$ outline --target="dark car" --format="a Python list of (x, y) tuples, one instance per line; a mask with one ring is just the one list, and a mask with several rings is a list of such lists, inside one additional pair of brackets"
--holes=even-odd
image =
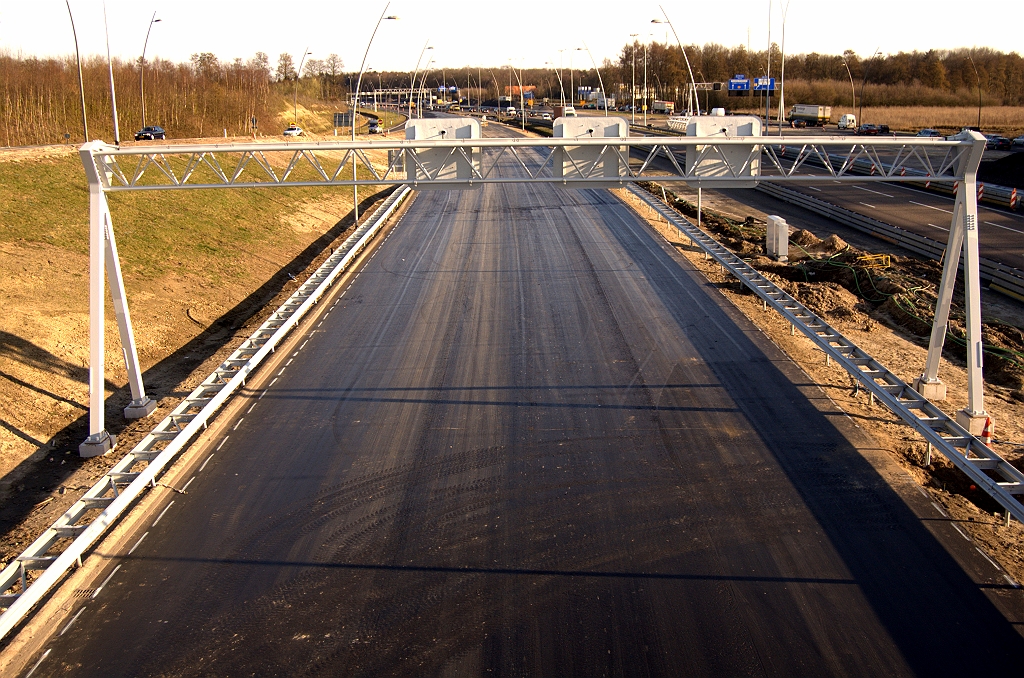
[(1011, 150), (1017, 150), (1019, 149), (1024, 150), (1024, 135), (1022, 135), (1017, 137), (1012, 141), (1011, 146)]
[(790, 124), (792, 128), (806, 128), (808, 125), (807, 121), (802, 119), (795, 119), (791, 120)]
[(156, 126), (145, 126), (140, 131), (136, 132), (134, 137), (136, 141), (160, 139), (165, 139), (165, 131), (162, 127)]
[(986, 139), (986, 150), (1004, 150), (1008, 151), (1011, 150), (1011, 143), (1009, 139), (1005, 137), (997, 135), (985, 135)]
[(888, 125), (863, 124), (857, 129), (856, 134), (861, 135), (869, 135), (873, 136), (882, 135), (887, 135), (890, 131)]
[(943, 137), (944, 135), (936, 129), (927, 128), (919, 131), (916, 136), (919, 137)]

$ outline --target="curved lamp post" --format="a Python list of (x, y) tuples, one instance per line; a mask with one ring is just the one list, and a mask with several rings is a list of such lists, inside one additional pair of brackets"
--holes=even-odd
[(699, 102), (699, 98), (696, 89), (695, 82), (691, 66), (684, 48), (683, 47), (676, 31), (665, 10), (659, 4), (659, 6), (666, 20), (654, 19), (650, 22), (657, 24), (665, 23), (670, 27), (684, 58), (687, 67), (690, 83), (693, 93), (693, 97), (696, 102), (698, 116), (700, 115)]
[[(375, 36), (383, 20), (398, 20), (397, 16), (391, 15), (385, 16), (390, 4), (388, 1), (376, 25), (365, 50), (358, 77), (351, 112), (352, 127), (351, 128), (351, 139), (355, 142), (356, 130), (356, 117), (360, 93), (361, 81), (365, 71), (366, 61)], [(354, 204), (354, 223), (358, 222), (359, 215), (358, 208), (358, 186), (353, 184)], [(353, 181), (357, 181), (357, 169), (356, 156), (353, 150), (352, 161)]]
[(858, 124), (863, 124), (863, 92), (866, 82), (866, 78), (868, 73), (869, 61), (880, 54), (880, 48), (879, 46), (869, 59), (865, 60), (862, 81), (860, 97), (860, 107), (858, 113)]
[(779, 112), (778, 116), (779, 124), (779, 135), (782, 136), (782, 122), (784, 118), (785, 108), (785, 85), (784, 81), (785, 73), (785, 38), (786, 20), (788, 12), (788, 8), (790, 0), (785, 0), (785, 4), (782, 6), (782, 0), (780, 0), (780, 4), (782, 11), (782, 28), (781, 51), (780, 91), (779, 94)]
[(562, 80), (561, 74), (558, 69), (555, 68), (553, 62), (545, 62), (545, 66), (551, 66), (552, 71), (554, 72), (560, 85), (561, 102), (563, 109), (565, 106), (565, 99), (564, 88)]
[(297, 125), (297, 92), (298, 82), (301, 76), (302, 69), (306, 57), (312, 54), (307, 47), (300, 61), (300, 64), (296, 74), (293, 98), (293, 123)]
[(631, 72), (632, 76), (631, 95), (631, 124), (635, 125), (636, 119), (635, 113), (636, 93), (636, 85), (635, 62), (636, 50), (638, 43), (636, 39), (639, 35), (638, 33), (634, 33), (629, 36), (635, 39), (631, 50)]
[[(435, 60), (431, 57), (425, 66), (421, 74), (417, 91), (417, 117), (423, 119), (423, 103), (425, 83), (427, 77), (432, 70), (431, 67)], [(430, 105), (430, 100), (428, 97), (427, 105)]]
[(596, 72), (598, 76), (604, 103), (605, 116), (608, 116), (608, 96), (603, 83), (603, 79), (592, 54), (585, 42), (583, 48), (576, 48), (577, 51), (586, 51), (589, 55)]
[(981, 127), (982, 105), (982, 92), (979, 73), (977, 69), (971, 53), (969, 52), (968, 56), (975, 73), (978, 90), (978, 130), (980, 131)]
[(844, 57), (843, 62), (847, 70), (851, 85), (851, 112), (856, 109), (856, 99), (854, 82), (852, 77), (852, 73), (849, 67), (846, 59)]
[(148, 45), (148, 41), (153, 24), (163, 20), (156, 18), (156, 12), (154, 11), (148, 26), (140, 63), (140, 91), (141, 107), (142, 127), (146, 127), (146, 105), (144, 93), (144, 74), (145, 56)]
[(412, 120), (413, 91), (415, 90), (416, 80), (419, 71), (419, 67), (423, 56), (427, 50), (433, 50), (434, 48), (429, 45), (429, 38), (425, 43), (418, 58), (411, 81), (408, 105), (408, 118)]
[(87, 119), (84, 94), (84, 85), (77, 35), (69, 2), (69, 0), (66, 0), (69, 16), (71, 21), (76, 51), (76, 58), (78, 69), (82, 115), (84, 138), (85, 143), (89, 141), (89, 135), (87, 123)]

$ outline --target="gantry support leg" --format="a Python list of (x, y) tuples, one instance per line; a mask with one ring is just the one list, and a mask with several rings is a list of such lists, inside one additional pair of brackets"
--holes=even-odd
[(90, 328), (89, 399), (89, 436), (79, 446), (80, 457), (93, 457), (107, 454), (116, 444), (116, 438), (108, 433), (105, 428), (104, 395), (104, 318), (105, 308), (104, 281), (106, 248), (105, 227), (106, 200), (97, 176), (95, 181), (96, 170), (90, 153), (83, 150), (83, 159), (88, 158), (87, 169), (91, 164), (93, 176), (89, 176), (90, 206), (89, 260), (90, 264), (89, 287)]
[(105, 426), (105, 275), (109, 267), (111, 293), (133, 400), (125, 410), (125, 417), (136, 418), (146, 416), (154, 411), (157, 404), (145, 395), (137, 353), (108, 205), (92, 151), (93, 142), (83, 147), (80, 152), (86, 171), (90, 194), (89, 279), (90, 338), (89, 400), (89, 436), (79, 446), (80, 457), (93, 457), (108, 453), (116, 444), (116, 438), (107, 432)]
[(124, 416), (128, 419), (136, 419), (148, 416), (156, 409), (157, 403), (145, 394), (130, 315), (124, 288), (116, 241), (105, 196), (101, 195), (106, 223), (105, 231), (106, 243), (105, 251), (109, 285), (119, 332), (132, 398), (131, 402), (124, 410)]
[(943, 271), (939, 288), (925, 369), (923, 374), (915, 380), (914, 387), (922, 396), (933, 401), (940, 401), (946, 398), (946, 385), (938, 378), (939, 364), (948, 328), (948, 320), (955, 283), (959, 270), (964, 231), (962, 194), (957, 192), (944, 258)]
[(931, 337), (925, 371), (914, 385), (925, 397), (945, 396), (945, 387), (938, 378), (939, 362), (948, 325), (949, 310), (960, 260), (961, 246), (963, 251), (967, 342), (968, 406), (956, 414), (957, 422), (974, 435), (980, 435), (989, 416), (984, 407), (983, 352), (981, 321), (980, 279), (977, 198), (977, 172), (985, 147), (985, 138), (976, 132), (969, 132), (974, 144), (973, 148), (961, 158), (956, 171), (965, 177), (958, 188)]

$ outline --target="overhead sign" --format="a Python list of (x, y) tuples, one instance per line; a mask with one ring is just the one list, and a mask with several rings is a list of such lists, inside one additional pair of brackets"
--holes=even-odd
[(729, 80), (728, 85), (728, 91), (749, 91), (751, 86), (750, 80), (744, 75), (738, 74)]
[(776, 78), (771, 78), (760, 77), (754, 79), (754, 84), (753, 91), (775, 91), (776, 87)]

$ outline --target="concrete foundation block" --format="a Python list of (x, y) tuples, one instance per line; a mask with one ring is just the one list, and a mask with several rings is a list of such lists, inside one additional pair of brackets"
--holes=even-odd
[(985, 426), (986, 420), (991, 418), (989, 414), (984, 412), (980, 413), (972, 413), (966, 410), (961, 410), (956, 413), (956, 422), (974, 436), (981, 436)]
[(153, 413), (157, 407), (157, 402), (149, 397), (132, 401), (124, 410), (124, 415), (126, 419), (138, 419), (146, 417)]
[(108, 454), (116, 445), (116, 437), (111, 435), (105, 430), (99, 433), (91, 435), (79, 446), (79, 453), (81, 458), (89, 458)]
[(945, 384), (938, 380), (929, 382), (920, 377), (914, 380), (913, 386), (916, 391), (929, 401), (940, 401), (945, 400), (947, 393), (947, 389)]

